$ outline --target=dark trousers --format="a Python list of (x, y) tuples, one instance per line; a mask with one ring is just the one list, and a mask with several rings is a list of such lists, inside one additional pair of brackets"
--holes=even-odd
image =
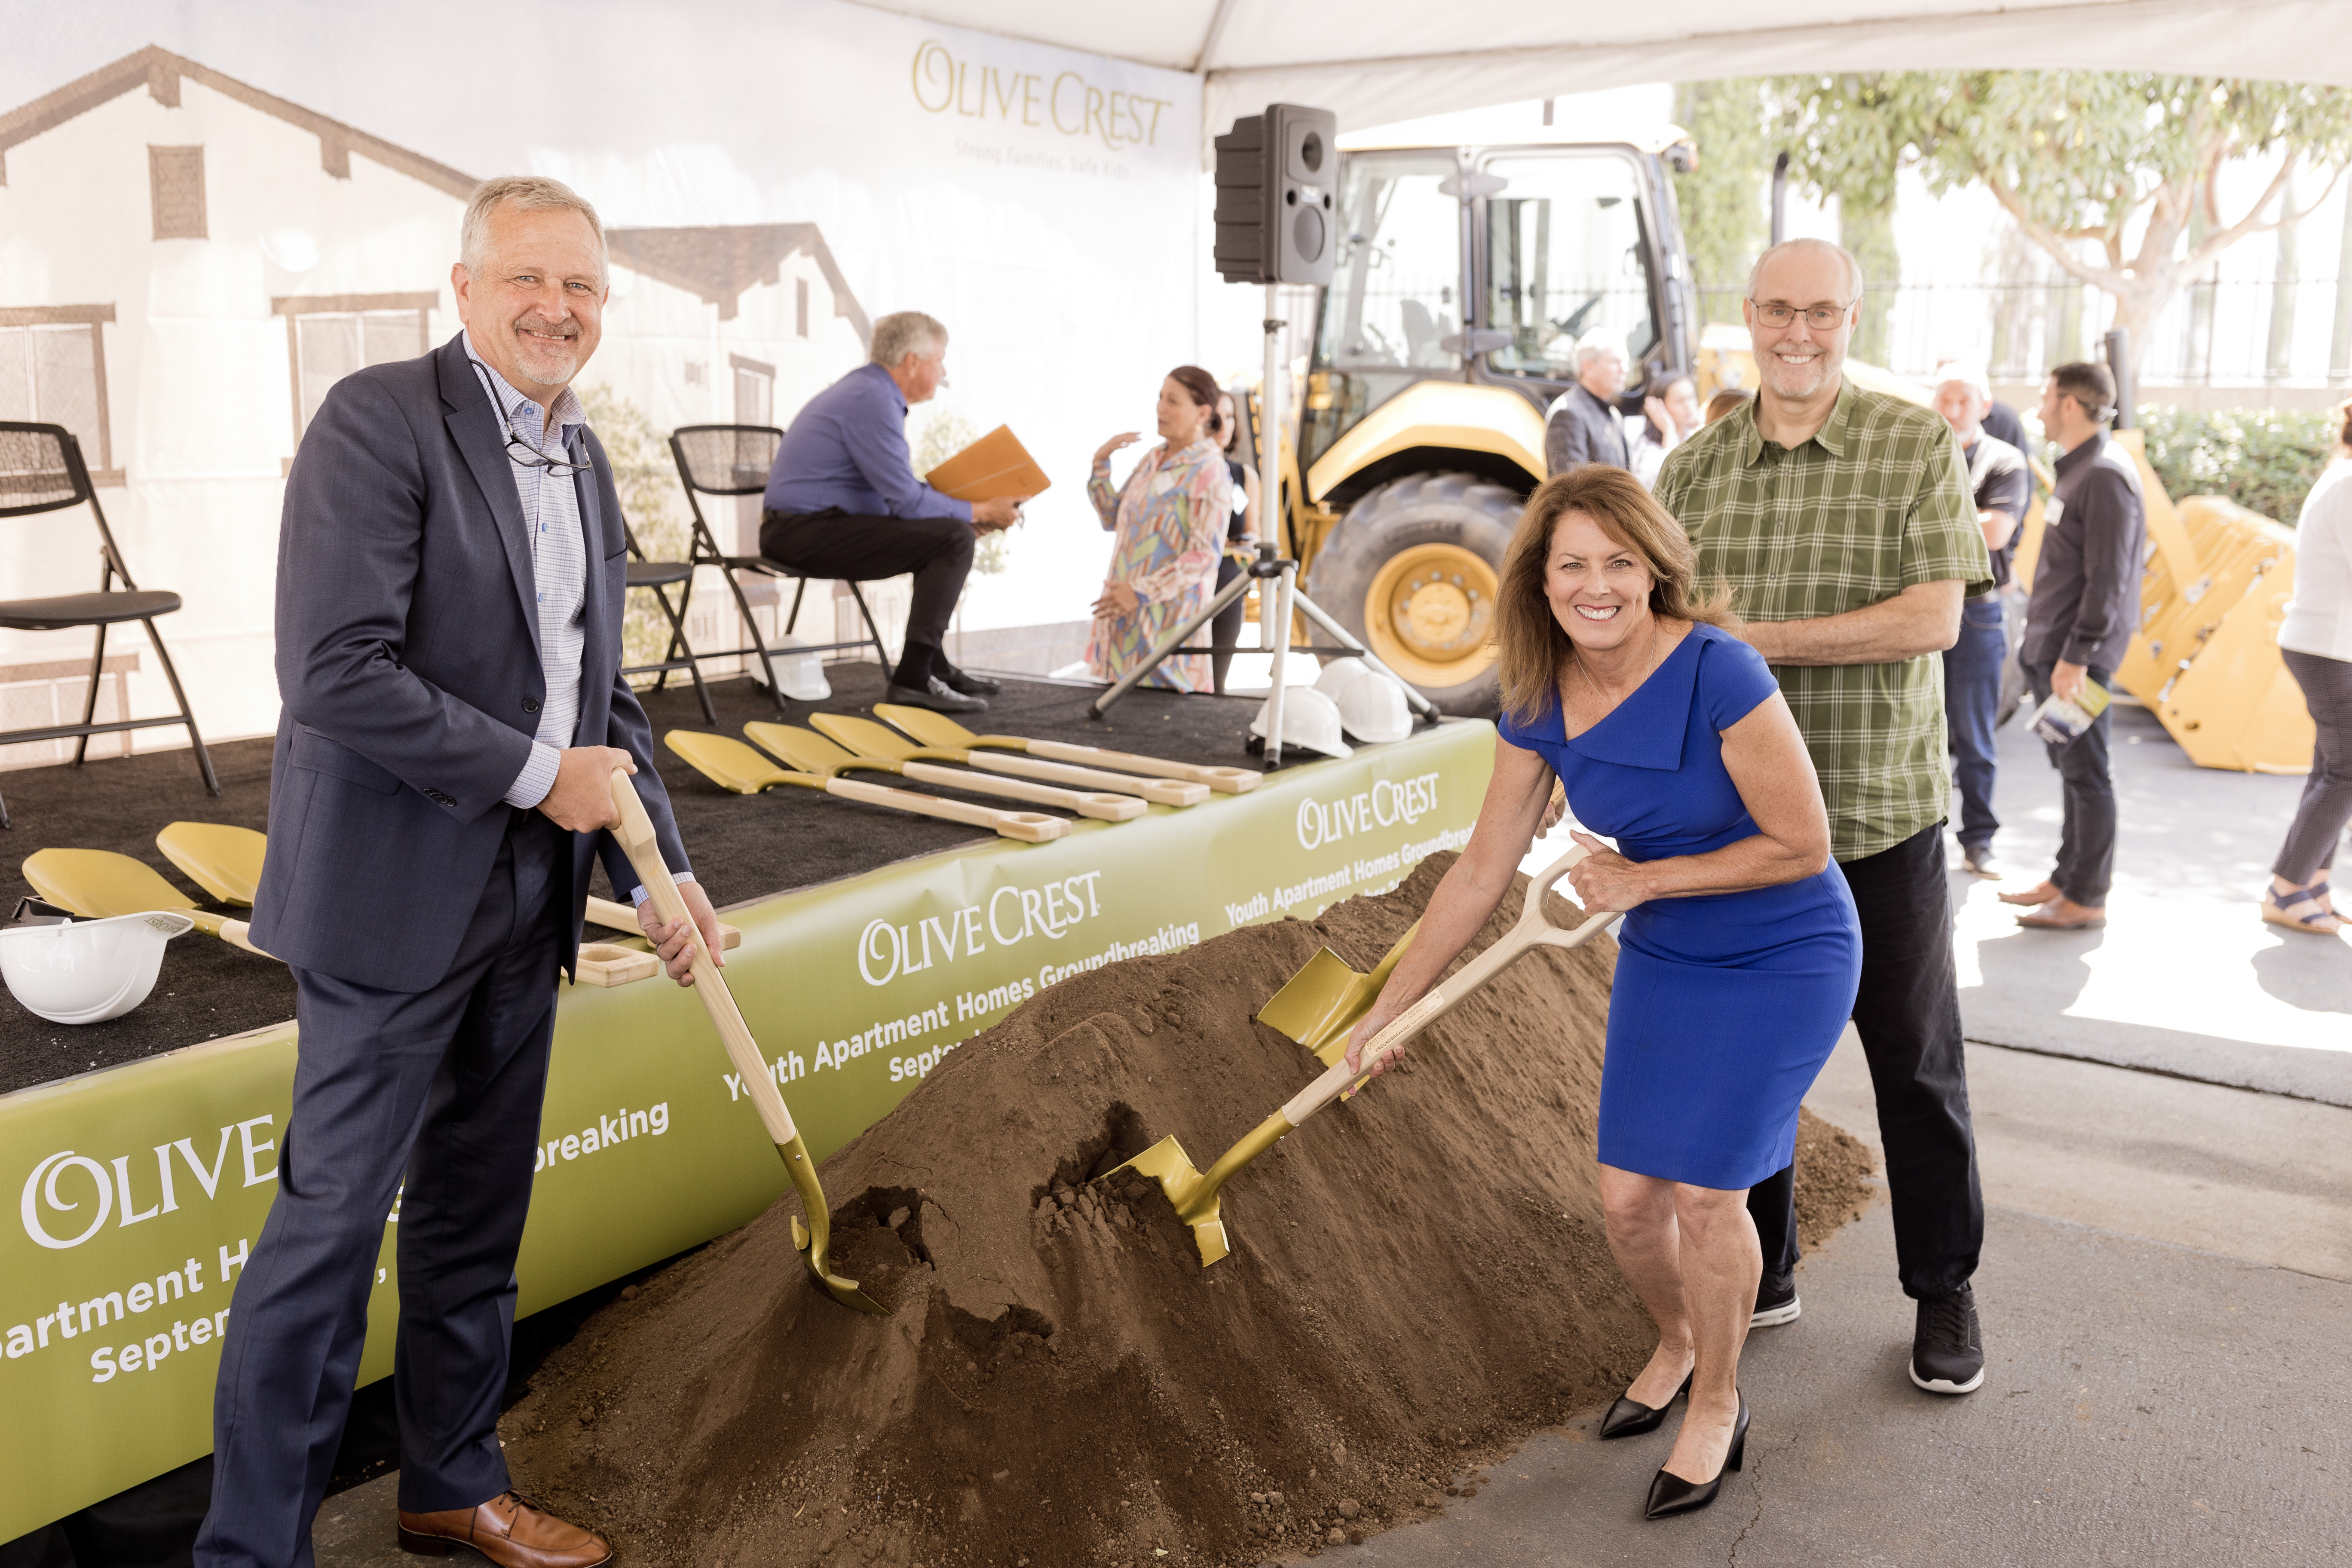
[(759, 542), (762, 556), (809, 576), (862, 582), (913, 574), (907, 641), (941, 649), (976, 552), (976, 532), (971, 524), (950, 518), (904, 518), (850, 515), (835, 510), (812, 514), (790, 514), (770, 510), (763, 511)]
[[(1899, 1279), (1906, 1295), (1918, 1299), (1947, 1293), (1969, 1280), (1980, 1258), (1984, 1219), (1967, 1089), (1942, 827), (1938, 825), (1878, 854), (1841, 864), (1858, 912), (1864, 952), (1853, 1017), (1871, 1069), (1892, 1203)], [(1800, 1258), (1790, 1169), (1751, 1189), (1748, 1199), (1768, 1274), (1787, 1275)]]
[[(2088, 730), (2067, 746), (2046, 745), (2053, 766), (2061, 773), (2063, 813), (2061, 843), (2050, 880), (2068, 899), (2084, 907), (2102, 908), (2111, 887), (2118, 815), (2110, 772), (2110, 709), (2103, 710)], [(2023, 668), (2037, 705), (2050, 697), (2053, 663), (2027, 663)], [(2112, 671), (2089, 666), (2088, 679), (2111, 689)]]
[(2347, 822), (2352, 822), (2352, 661), (2282, 648), (2284, 661), (2302, 689), (2315, 727), (2313, 763), (2291, 828), (2273, 871), (2303, 888), (2330, 868)]
[(1965, 604), (1958, 640), (1943, 656), (1946, 709), (1961, 807), (1958, 840), (1965, 849), (1982, 849), (1990, 844), (2000, 824), (1992, 805), (1997, 769), (1994, 739), (2007, 650), (2003, 605), (1996, 599)]
[[(1245, 593), (1218, 614), (1210, 624), (1212, 647), (1226, 650), (1213, 653), (1213, 691), (1223, 693), (1234, 655), (1232, 649), (1238, 645), (1246, 610), (1247, 597)], [(1247, 570), (1244, 565), (1228, 555), (1220, 555), (1214, 588), (1221, 591)]]
[(516, 1293), (514, 1266), (530, 1196), (569, 890), (570, 837), (536, 812), (517, 812), (448, 976), (426, 992), (389, 993), (297, 969), (299, 1059), (274, 1203), (236, 1289), (216, 1387), (213, 1502), (194, 1552), (198, 1568), (308, 1568), (311, 1530), (348, 1414), (385, 1225), (397, 1199), (399, 1326), (394, 1372), (402, 1446), (398, 1507), (415, 1512), (473, 1507), (509, 1488), (495, 1426), (504, 1388)]

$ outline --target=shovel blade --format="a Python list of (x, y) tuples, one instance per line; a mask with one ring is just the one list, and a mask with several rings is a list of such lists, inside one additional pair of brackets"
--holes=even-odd
[(1329, 1032), (1334, 1019), (1348, 1011), (1367, 977), (1356, 972), (1329, 947), (1322, 948), (1258, 1011), (1257, 1019), (1310, 1050)]
[(1221, 1218), (1219, 1194), (1213, 1188), (1203, 1194), (1204, 1181), (1174, 1135), (1167, 1136), (1105, 1176), (1130, 1169), (1157, 1181), (1181, 1219), (1191, 1227), (1205, 1269), (1230, 1254), (1230, 1242)]
[(857, 1282), (831, 1273), (824, 1259), (817, 1256), (813, 1246), (814, 1238), (796, 1215), (791, 1221), (793, 1243), (816, 1286), (842, 1305), (870, 1315), (888, 1316), (887, 1310), (865, 1294)]

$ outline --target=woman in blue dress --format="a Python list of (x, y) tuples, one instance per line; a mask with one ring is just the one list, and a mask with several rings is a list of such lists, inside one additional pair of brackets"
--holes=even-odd
[(1496, 908), (1541, 826), (1556, 775), (1586, 833), (1574, 835), (1592, 854), (1569, 875), (1586, 909), (1625, 911), (1610, 1008), (1599, 1117), (1600, 1185), (1612, 1251), (1659, 1331), (1654, 1356), (1602, 1422), (1603, 1438), (1655, 1431), (1678, 1391), (1689, 1393), (1687, 1412), (1644, 1508), (1651, 1519), (1706, 1506), (1742, 1456), (1749, 1412), (1737, 1387), (1737, 1363), (1759, 1288), (1762, 1260), (1745, 1192), (1790, 1163), (1801, 1100), (1832, 1051), (1854, 1002), (1862, 945), (1851, 895), (1832, 867), (1824, 803), (1802, 739), (1764, 660), (1739, 639), (1725, 598), (1704, 599), (1694, 586), (1695, 553), (1684, 532), (1627, 470), (1591, 464), (1547, 482), (1530, 500), (1507, 556), (1496, 616), (1505, 702), (1494, 773), (1471, 842), (1432, 897), (1417, 939), (1349, 1042), (1351, 1064), (1368, 1040), (1436, 981)]

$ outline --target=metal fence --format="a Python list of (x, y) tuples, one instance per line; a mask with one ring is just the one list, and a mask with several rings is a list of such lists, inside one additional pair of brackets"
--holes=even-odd
[[(2136, 375), (2142, 384), (2232, 387), (2322, 387), (2352, 384), (2352, 277), (2284, 280), (2204, 279), (2176, 292), (2143, 342), (2133, 345)], [(2056, 363), (2095, 357), (2115, 313), (2111, 295), (2071, 279), (2043, 279), (2020, 282), (1873, 286), (1852, 351), (1856, 357), (1910, 375), (1926, 375), (1947, 359), (1964, 359), (1984, 365), (1995, 381), (2034, 380)], [(1738, 321), (1741, 289), (1702, 289), (1703, 320)]]

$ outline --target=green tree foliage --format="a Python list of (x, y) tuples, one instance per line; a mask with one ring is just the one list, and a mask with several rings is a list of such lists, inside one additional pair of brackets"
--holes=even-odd
[(1675, 121), (1691, 134), (1698, 153), (1695, 168), (1674, 175), (1676, 204), (1705, 321), (1738, 323), (1741, 319), (1738, 299), (1748, 271), (1769, 237), (1766, 187), (1773, 150), (1768, 143), (1760, 84), (1756, 79), (1737, 79), (1682, 85), (1676, 89)]
[[(2112, 295), (2118, 321), (2139, 342), (2173, 293), (2237, 240), (2297, 221), (2329, 193), (2352, 151), (2352, 93), (2342, 89), (2217, 78), (2084, 71), (1900, 73), (1774, 79), (1766, 90), (1796, 167), (1815, 189), (1846, 197), (1915, 164), (1934, 194), (1977, 183), (1990, 191), (2022, 233), (2074, 279)], [(2276, 160), (2275, 174), (2254, 200), (2234, 212), (2222, 210), (2218, 176), (2224, 164), (2248, 159)], [(2299, 169), (2326, 169), (2309, 205), (2290, 211), (2286, 194)], [(2201, 219), (2202, 237), (2189, 243), (2191, 222)]]
[(2137, 412), (2150, 464), (2175, 501), (2197, 495), (2219, 495), (2291, 527), (2296, 524), (2305, 498), (2331, 457), (2341, 424), (2328, 412), (2262, 410), (2202, 411), (2144, 405)]
[[(577, 388), (590, 425), (610, 460), (625, 518), (648, 560), (686, 560), (691, 534), (688, 510), (667, 444), (636, 405), (602, 384)], [(624, 626), (624, 663), (633, 666), (659, 661), (668, 643), (672, 630), (649, 590), (627, 595)], [(674, 584), (666, 590), (676, 605), (681, 587)], [(640, 682), (650, 685), (653, 677), (641, 677)]]

